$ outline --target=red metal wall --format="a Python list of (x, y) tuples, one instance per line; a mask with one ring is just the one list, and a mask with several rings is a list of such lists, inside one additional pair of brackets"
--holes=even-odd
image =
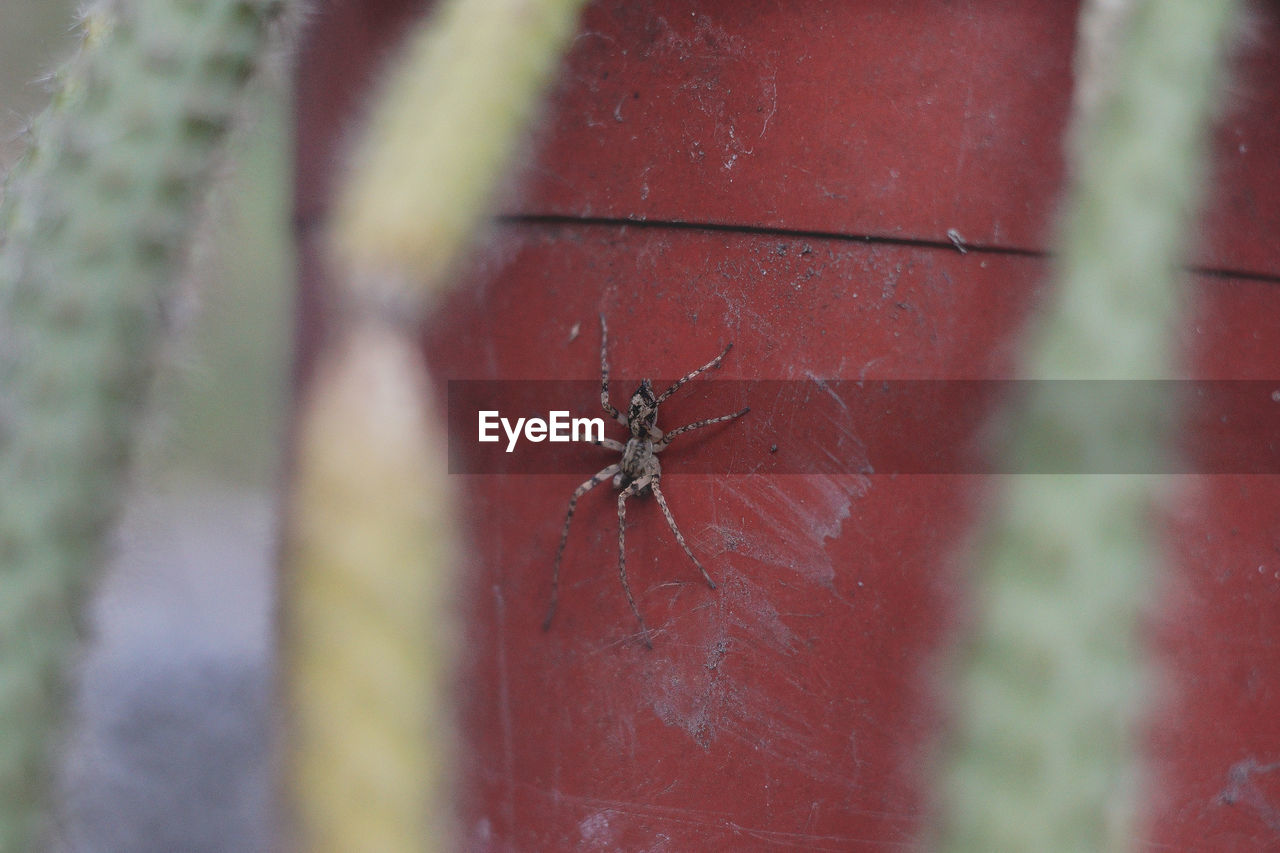
[[(615, 377), (675, 377), (735, 342), (716, 378), (815, 380), (1009, 377), (1018, 333), (1043, 284), (1062, 176), (1076, 8), (1068, 3), (644, 2), (592, 4), (518, 181), (455, 294), (424, 334), (424, 349), (443, 390), (446, 379), (592, 379), (598, 375), (597, 311), (609, 316)], [(664, 490), (688, 540), (721, 586), (709, 591), (671, 537), (653, 501), (634, 500), (629, 509), (628, 572), (655, 638), (652, 652), (643, 648), (618, 580), (616, 505), (606, 485), (581, 500), (565, 555), (560, 610), (551, 631), (540, 631), (568, 494), (611, 456), (585, 449), (573, 474), (459, 477), (472, 547), (465, 707), (468, 837), (472, 850), (876, 850), (909, 844), (919, 830), (941, 715), (936, 674), (959, 603), (961, 546), (990, 480), (967, 476), (680, 474), (682, 460), (749, 459), (753, 455), (822, 452), (796, 438), (806, 413), (751, 399), (752, 443), (735, 440), (734, 425), (664, 455)], [(1266, 850), (1280, 843), (1280, 529), (1280, 480), (1270, 475), (1183, 477), (1164, 529), (1171, 567), (1151, 620), (1164, 674), (1149, 708), (1150, 817), (1142, 841), (1175, 849)], [(1184, 333), (1190, 377), (1275, 379), (1280, 341), (1280, 138), (1280, 22), (1274, 4), (1259, 9), (1243, 42), (1215, 151), (1212, 197), (1195, 250), (1194, 307)], [(299, 217), (305, 247), (313, 244), (344, 135), (360, 119), (360, 98), (418, 4), (335, 0), (313, 20), (299, 72)], [(713, 414), (692, 386), (662, 406), (667, 426)], [(318, 265), (308, 259), (303, 329), (314, 329)], [(599, 414), (590, 398), (547, 401), (547, 407)]]

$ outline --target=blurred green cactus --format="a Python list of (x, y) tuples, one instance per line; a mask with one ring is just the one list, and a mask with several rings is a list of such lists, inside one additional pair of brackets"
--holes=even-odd
[(268, 43), (269, 24), (284, 8), (282, 0), (135, 0), (97, 3), (82, 16), (79, 51), (57, 74), (58, 93), (31, 130), (27, 152), (9, 174), (0, 208), (0, 590), (0, 851), (29, 850), (39, 843), (49, 779), (49, 748), (62, 714), (66, 669), (78, 642), (78, 615), (120, 500), (133, 438), (155, 366), (155, 353), (216, 148), (232, 122), (243, 92)]
[[(1140, 613), (1157, 591), (1153, 578), (1157, 552), (1151, 520), (1161, 478), (1136, 474), (1025, 474), (1003, 481), (1001, 499), (980, 537), (972, 598), (975, 623), (954, 672), (954, 733), (941, 778), (938, 849), (960, 853), (994, 851), (1117, 851), (1137, 849), (1141, 768), (1135, 730), (1152, 677), (1141, 652)], [(1065, 200), (1055, 287), (1023, 353), (1021, 374), (1040, 381), (1016, 416), (1010, 451), (1033, 469), (1089, 470), (1089, 460), (1108, 459), (1153, 466), (1165, 455), (1175, 399), (1154, 400), (1143, 394), (1113, 395), (1088, 411), (1066, 408), (1050, 385), (1058, 379), (1165, 379), (1179, 374), (1175, 344), (1185, 302), (1179, 266), (1186, 261), (1187, 235), (1202, 194), (1209, 134), (1238, 5), (1234, 0), (1146, 0), (1125, 7), (1116, 40), (1115, 64), (1092, 111), (1077, 109), (1070, 138), (1072, 183)], [(1085, 3), (1086, 16), (1105, 5)]]

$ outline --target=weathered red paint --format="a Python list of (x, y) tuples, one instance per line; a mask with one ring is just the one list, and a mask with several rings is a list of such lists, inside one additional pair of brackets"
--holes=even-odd
[[(1043, 286), (1062, 178), (1062, 136), (1070, 103), (1073, 3), (595, 2), (591, 5), (501, 222), (486, 233), (460, 286), (424, 333), (424, 350), (439, 383), (452, 379), (592, 379), (598, 375), (598, 311), (609, 315), (615, 376), (674, 377), (735, 341), (718, 377), (811, 380), (1010, 377), (1019, 334)], [(612, 457), (587, 448), (579, 471), (553, 476), (460, 476), (470, 541), (465, 724), (467, 846), (477, 850), (890, 849), (916, 840), (929, 803), (928, 772), (942, 721), (937, 678), (959, 617), (964, 541), (993, 481), (957, 476), (681, 476), (680, 454), (769, 452), (734, 442), (733, 426), (664, 457), (664, 485), (678, 522), (720, 587), (709, 591), (673, 540), (652, 501), (636, 501), (627, 514), (630, 582), (654, 632), (655, 650), (643, 649), (617, 578), (616, 505), (606, 485), (581, 501), (565, 558), (560, 610), (549, 634), (539, 630), (568, 493)], [(1165, 527), (1170, 566), (1150, 621), (1165, 673), (1150, 711), (1151, 793), (1143, 843), (1175, 849), (1265, 849), (1280, 839), (1280, 689), (1280, 529), (1280, 478), (1259, 476), (1183, 477)], [(1280, 41), (1274, 7), (1257, 10), (1216, 142), (1211, 196), (1194, 262), (1225, 274), (1195, 277), (1185, 342), (1190, 377), (1272, 379), (1280, 346), (1280, 157)], [(416, 3), (340, 1), (316, 16), (300, 70), (300, 222), (318, 224), (346, 130), (360, 118), (359, 99)], [(786, 434), (799, 414), (752, 399), (751, 435)], [(683, 392), (662, 405), (667, 425), (710, 414)], [(599, 404), (590, 399), (547, 401), (587, 415)], [(306, 285), (314, 298), (319, 264), (308, 263)], [(948, 241), (952, 229), (973, 247), (964, 255)]]

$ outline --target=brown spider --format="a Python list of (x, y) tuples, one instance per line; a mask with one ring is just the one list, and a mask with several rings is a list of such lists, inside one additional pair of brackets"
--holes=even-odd
[(649, 379), (644, 379), (632, 396), (625, 417), (611, 404), (608, 391), (607, 332), (605, 317), (601, 313), (601, 403), (604, 411), (630, 431), (631, 436), (626, 443), (607, 438), (592, 443), (623, 453), (621, 460), (604, 468), (576, 489), (569, 500), (568, 511), (554, 565), (550, 607), (543, 625), (544, 631), (549, 628), (557, 607), (561, 560), (577, 501), (586, 493), (612, 476), (614, 489), (621, 489), (618, 500), (619, 538), (619, 573), (626, 598), (639, 623), (645, 647), (652, 648), (649, 632), (628, 584), (625, 562), (625, 503), (628, 497), (652, 493), (677, 541), (698, 569), (712, 590), (716, 585), (689, 547), (677, 526), (660, 487), (661, 469), (657, 454), (664, 450), (676, 436), (702, 427), (735, 419), (747, 413), (749, 408), (727, 415), (698, 421), (665, 433), (655, 426), (659, 405), (686, 383), (705, 371), (718, 367), (732, 347), (731, 342), (720, 355), (678, 380), (659, 396), (655, 395)]

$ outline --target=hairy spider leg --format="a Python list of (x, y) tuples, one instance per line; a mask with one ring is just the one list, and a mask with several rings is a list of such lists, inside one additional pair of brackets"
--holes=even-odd
[(609, 379), (609, 370), (607, 358), (607, 326), (604, 314), (600, 312), (601, 334), (601, 403), (605, 412), (625, 427), (629, 427), (627, 418), (618, 411), (610, 402), (608, 389)]
[(674, 383), (657, 398), (655, 405), (659, 405), (686, 383), (707, 370), (717, 368), (734, 345), (731, 341), (722, 353), (704, 365), (692, 371)]
[(647, 486), (656, 485), (656, 481), (650, 476), (645, 476), (631, 483), (620, 492), (618, 499), (619, 539), (619, 569), (621, 581), (626, 598), (639, 623), (644, 644), (649, 649), (653, 648), (649, 631), (630, 590), (626, 572), (625, 541), (625, 502), (627, 498), (636, 495)]
[(616, 463), (608, 466), (583, 483), (575, 490), (570, 499), (565, 523), (556, 556), (553, 572), (551, 599), (548, 613), (543, 624), (543, 630), (549, 629), (558, 604), (559, 575), (563, 552), (566, 544), (571, 522), (577, 501), (586, 493), (615, 475), (620, 469), (620, 464)]
[[(549, 629), (558, 604), (559, 576), (563, 553), (577, 501), (587, 492), (622, 471), (625, 463), (631, 473), (647, 472), (622, 488), (618, 498), (619, 536), (619, 574), (626, 598), (639, 623), (645, 646), (652, 649), (650, 633), (631, 591), (626, 573), (625, 532), (625, 501), (649, 488), (655, 493), (665, 518), (680, 545), (713, 590), (715, 583), (689, 547), (678, 527), (658, 483), (659, 470), (655, 454), (668, 446), (675, 436), (706, 426), (735, 419), (749, 412), (749, 407), (735, 413), (692, 423), (666, 434), (650, 426), (639, 457), (627, 461), (627, 451), (640, 436), (633, 429), (629, 418), (612, 405), (609, 398), (609, 370), (607, 354), (607, 320), (600, 312), (601, 334), (601, 403), (604, 411), (634, 434), (632, 441), (625, 444), (613, 439), (603, 438), (590, 442), (624, 454), (623, 460), (605, 468), (577, 488), (571, 497), (553, 570), (551, 603), (542, 628)], [(636, 393), (647, 392), (650, 403), (647, 412), (650, 425), (659, 405), (686, 383), (709, 370), (717, 368), (734, 346), (730, 342), (717, 357), (678, 380), (657, 398), (653, 398), (647, 379)], [(617, 477), (616, 487), (631, 474)]]
[(654, 444), (654, 453), (659, 452), (667, 447), (673, 438), (681, 434), (703, 427), (735, 419), (748, 413), (751, 409), (747, 407), (739, 412), (695, 422), (681, 427), (666, 433), (662, 439)]
[(691, 550), (678, 527), (668, 506), (665, 497), (660, 488), (658, 479), (655, 479), (649, 484), (667, 522), (677, 541), (707, 582), (710, 588), (714, 590), (717, 586), (704, 567)]

